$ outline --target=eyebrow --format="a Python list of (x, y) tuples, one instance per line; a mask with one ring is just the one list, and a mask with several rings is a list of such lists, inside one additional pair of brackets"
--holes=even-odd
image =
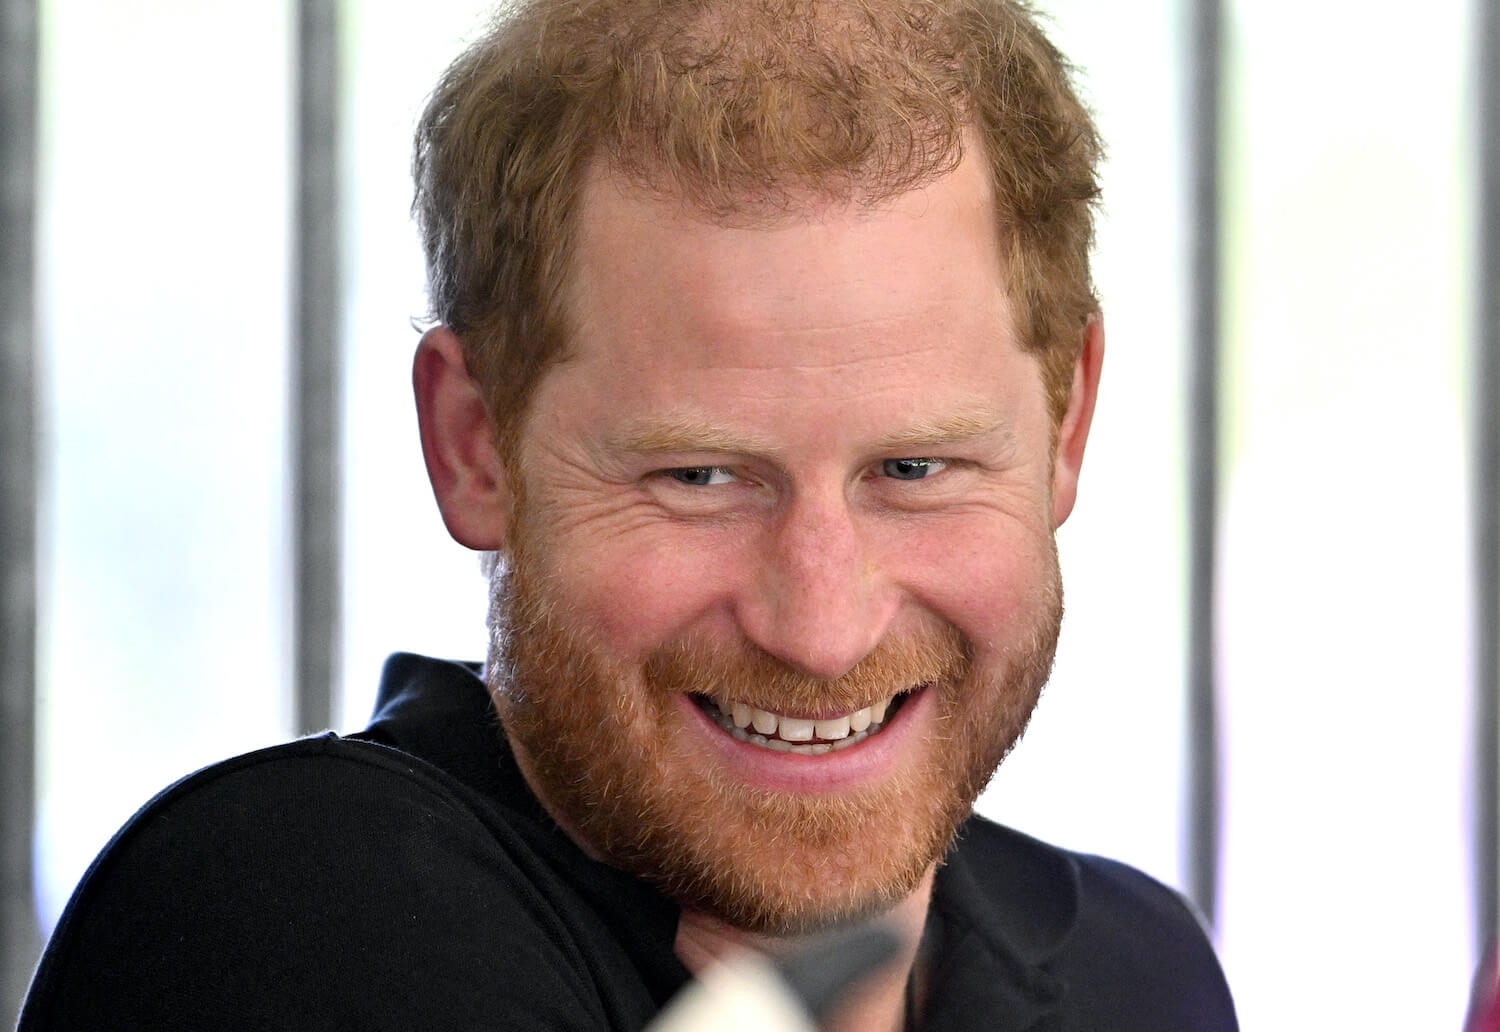
[(880, 439), (876, 447), (883, 451), (919, 450), (963, 443), (986, 437), (998, 437), (1001, 444), (1008, 448), (1016, 444), (1015, 433), (1006, 421), (989, 416), (960, 414), (941, 420), (919, 423), (909, 428), (892, 433)]
[[(680, 419), (648, 419), (631, 422), (607, 441), (611, 450), (641, 454), (681, 452), (709, 452), (743, 454), (771, 454), (779, 450), (767, 439), (716, 425)], [(1006, 421), (987, 416), (959, 414), (945, 419), (921, 422), (880, 438), (875, 446), (878, 451), (912, 451), (963, 443), (985, 437), (998, 437), (1002, 445), (1008, 448), (1016, 444), (1014, 432)]]
[(637, 453), (692, 452), (696, 451), (753, 454), (763, 454), (774, 450), (768, 440), (711, 424), (678, 419), (641, 419), (629, 424), (609, 439), (608, 445), (612, 450)]

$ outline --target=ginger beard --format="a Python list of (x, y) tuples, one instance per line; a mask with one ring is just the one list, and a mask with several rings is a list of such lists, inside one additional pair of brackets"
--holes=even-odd
[[(1030, 623), (986, 669), (957, 631), (946, 625), (917, 639), (886, 642), (834, 682), (807, 678), (748, 642), (677, 641), (661, 646), (643, 662), (623, 663), (605, 654), (586, 629), (570, 625), (568, 608), (531, 550), (518, 548), (492, 576), (488, 680), (501, 722), (534, 792), (554, 818), (591, 854), (656, 886), (683, 907), (704, 912), (744, 931), (779, 935), (804, 934), (883, 911), (911, 892), (925, 872), (945, 854), (973, 802), (1024, 730), (1050, 670), (1063, 612), (1055, 547), (1023, 617)], [(838, 712), (913, 688), (937, 693), (936, 721), (915, 762), (858, 791), (826, 794), (775, 792), (739, 782), (711, 761), (674, 699), (678, 694), (719, 695), (782, 712)]]

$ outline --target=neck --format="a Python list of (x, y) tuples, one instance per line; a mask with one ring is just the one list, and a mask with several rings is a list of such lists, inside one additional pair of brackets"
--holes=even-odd
[[(929, 905), (934, 870), (930, 867), (915, 889), (886, 915), (886, 919), (901, 937), (903, 943), (898, 958), (880, 972), (854, 988), (846, 1002), (840, 1006), (823, 1026), (826, 1032), (898, 1032), (906, 1027), (908, 987), (915, 981), (912, 976)], [(753, 952), (769, 958), (782, 957), (806, 945), (806, 940), (793, 937), (771, 937), (741, 931), (698, 911), (684, 910), (680, 917), (674, 951), (687, 968), (696, 975), (721, 958), (738, 953)]]

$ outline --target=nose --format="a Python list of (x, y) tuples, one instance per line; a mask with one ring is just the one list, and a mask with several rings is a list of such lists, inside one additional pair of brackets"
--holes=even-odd
[(899, 592), (887, 578), (876, 553), (840, 491), (835, 498), (796, 498), (765, 530), (759, 569), (737, 607), (742, 630), (755, 644), (805, 675), (831, 681), (850, 670), (884, 638), (899, 606)]

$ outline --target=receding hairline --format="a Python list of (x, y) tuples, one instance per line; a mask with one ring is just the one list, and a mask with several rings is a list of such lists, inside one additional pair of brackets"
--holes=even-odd
[(1071, 360), (1088, 314), (1097, 310), (1087, 263), (1100, 143), (1091, 119), (1069, 84), (1070, 65), (1045, 37), (1027, 0), (541, 0), (517, 5), (446, 72), (418, 128), (416, 205), (428, 258), (433, 318), (456, 328), (502, 434), (525, 407), (538, 373), (560, 354), (559, 294), (567, 277), (580, 170), (592, 154), (611, 153), (628, 168), (674, 167), (684, 173), (698, 209), (735, 212), (740, 223), (805, 212), (806, 204), (788, 203), (808, 181), (824, 196), (856, 193), (859, 183), (880, 183), (893, 195), (940, 173), (962, 125), (979, 125), (989, 165), (1020, 342), (1041, 355), (1055, 419), (1066, 402)]
[[(1017, 308), (1006, 258), (995, 226), (997, 214), (993, 181), (985, 166), (982, 142), (968, 129), (958, 145), (965, 148), (950, 169), (936, 170), (923, 182), (895, 196), (878, 183), (853, 196), (809, 186), (776, 199), (768, 207), (761, 196), (746, 197), (732, 209), (706, 210), (699, 205), (697, 196), (675, 188), (664, 181), (664, 174), (647, 178), (622, 176), (606, 155), (595, 159), (582, 176), (573, 211), (569, 248), (560, 292), (558, 362), (571, 360), (588, 333), (598, 331), (597, 320), (589, 318), (587, 271), (601, 212), (600, 194), (606, 192), (643, 220), (656, 220), (639, 212), (659, 211), (663, 219), (746, 233), (768, 232), (833, 221), (847, 216), (876, 218), (908, 200), (961, 175), (969, 180), (959, 209), (966, 217), (971, 204), (974, 222), (992, 249), (993, 288), (1000, 296), (1003, 316), (993, 328), (997, 345), (1007, 341), (1022, 350)], [(930, 204), (923, 202), (918, 209), (905, 212), (907, 218), (920, 219), (926, 215)], [(639, 255), (649, 264), (650, 254)], [(990, 266), (975, 262), (975, 269)]]
[(698, 170), (665, 163), (626, 143), (601, 141), (583, 164), (573, 215), (579, 225), (586, 218), (595, 191), (612, 190), (625, 197), (651, 200), (674, 206), (688, 219), (727, 228), (771, 229), (849, 211), (876, 213), (958, 171), (965, 163), (975, 163), (992, 223), (998, 211), (993, 178), (986, 169), (984, 144), (976, 124), (965, 121), (942, 151), (910, 166), (901, 177), (846, 169), (832, 169), (810, 174), (782, 169), (775, 178), (756, 182), (716, 182)]

